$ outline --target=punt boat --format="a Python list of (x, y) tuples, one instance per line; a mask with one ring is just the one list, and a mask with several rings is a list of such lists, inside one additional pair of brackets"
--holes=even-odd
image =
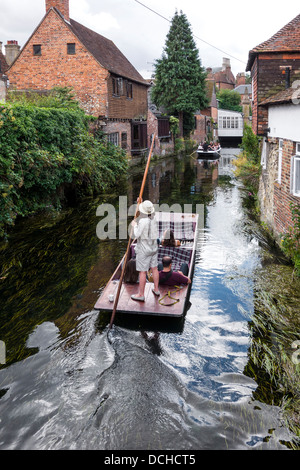
[(202, 146), (199, 146), (197, 150), (197, 155), (199, 159), (201, 159), (216, 160), (220, 158), (221, 147), (220, 147), (216, 150), (207, 150), (205, 151)]
[[(130, 296), (138, 293), (138, 283), (132, 284), (122, 282), (122, 284), (116, 309), (116, 313), (143, 315), (150, 315), (164, 317), (174, 317), (179, 318), (184, 316), (187, 310), (191, 288), (191, 284), (183, 285), (174, 287), (162, 285), (159, 286), (160, 296), (155, 296), (152, 291), (153, 283), (147, 281), (145, 289), (145, 302), (133, 301)], [(189, 265), (189, 272), (188, 277), (192, 280), (195, 258), (197, 231), (198, 233), (198, 214), (184, 213), (157, 212), (155, 215), (158, 225), (159, 233), (159, 239), (161, 240), (166, 229), (170, 228), (174, 233), (175, 239), (180, 240), (182, 244), (178, 247), (169, 247), (159, 246), (158, 255), (158, 263), (161, 263), (163, 256), (168, 255), (172, 257), (172, 269), (175, 271), (179, 270), (182, 263), (185, 262)], [(122, 267), (125, 259), (125, 254), (109, 281), (95, 305), (95, 310), (108, 312), (113, 311), (115, 297), (117, 292), (122, 271)], [(128, 260), (135, 257), (135, 251), (136, 241), (133, 239), (128, 255)]]

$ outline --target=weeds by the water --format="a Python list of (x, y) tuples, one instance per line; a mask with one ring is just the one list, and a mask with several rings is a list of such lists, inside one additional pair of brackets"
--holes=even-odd
[(294, 345), (300, 344), (298, 307), (300, 298), (296, 298), (295, 292), (299, 292), (295, 286), (290, 291), (290, 284), (286, 278), (290, 275), (290, 267), (274, 265), (273, 271), (267, 270), (261, 273), (257, 281), (255, 305), (255, 313), (250, 323), (251, 335), (251, 346), (249, 350), (249, 359), (245, 373), (255, 379), (258, 384), (258, 388), (254, 393), (254, 398), (268, 404), (281, 407), (283, 420), (295, 436), (295, 441), (288, 444), (293, 448), (300, 448), (300, 358), (295, 353)]

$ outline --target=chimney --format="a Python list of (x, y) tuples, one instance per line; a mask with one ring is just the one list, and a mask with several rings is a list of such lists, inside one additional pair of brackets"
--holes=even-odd
[(66, 21), (70, 22), (69, 9), (69, 0), (46, 0), (46, 11), (47, 13), (51, 7), (55, 8), (59, 11)]
[(18, 41), (12, 40), (8, 41), (7, 40), (7, 44), (5, 46), (5, 55), (6, 61), (9, 66), (11, 65), (18, 55), (20, 50), (20, 46), (18, 45)]
[(231, 70), (231, 66), (230, 59), (228, 58), (223, 58), (222, 70), (224, 71), (225, 70), (228, 68), (230, 68)]
[(236, 79), (236, 86), (243, 85), (247, 84), (246, 83), (246, 78), (245, 73), (241, 72), (243, 73), (238, 73)]

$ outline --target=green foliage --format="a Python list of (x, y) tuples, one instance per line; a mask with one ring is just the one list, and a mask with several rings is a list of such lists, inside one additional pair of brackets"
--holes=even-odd
[(290, 205), (291, 210), (293, 226), (289, 228), (288, 232), (283, 235), (281, 244), (283, 251), (293, 262), (295, 266), (295, 271), (299, 277), (300, 275), (300, 206), (292, 203)]
[(244, 130), (244, 135), (242, 141), (241, 147), (242, 151), (234, 162), (236, 168), (235, 173), (236, 176), (241, 178), (249, 192), (248, 194), (249, 198), (249, 203), (252, 204), (256, 199), (259, 185), (260, 169), (260, 150), (259, 139), (253, 132), (250, 126), (245, 125)]
[(170, 124), (170, 131), (174, 138), (179, 134), (179, 122), (178, 118), (174, 117), (175, 116), (170, 116), (169, 120)]
[(260, 161), (260, 141), (258, 137), (254, 133), (251, 127), (245, 124), (244, 129), (244, 133), (242, 141), (241, 147), (247, 156), (247, 159), (254, 164), (258, 164)]
[(221, 109), (225, 109), (240, 112), (244, 111), (241, 105), (241, 97), (239, 93), (233, 90), (225, 89), (217, 92), (217, 98), (219, 101), (219, 108)]
[[(90, 117), (86, 116), (82, 110), (72, 103), (69, 109), (58, 106), (53, 108), (37, 107), (32, 104), (24, 104), (14, 103), (0, 107), (0, 238), (6, 235), (7, 227), (12, 225), (18, 216), (26, 216), (50, 206), (60, 208), (61, 202), (59, 195), (66, 184), (79, 189), (84, 193), (100, 192), (117, 183), (119, 179), (127, 170), (127, 160), (126, 155), (122, 150), (95, 138), (89, 133), (89, 125)], [(62, 99), (61, 95), (57, 100), (57, 105)], [(65, 94), (63, 101), (68, 101)]]
[[(206, 75), (199, 58), (199, 53), (194, 40), (190, 25), (186, 16), (181, 11), (179, 15), (176, 11), (166, 40), (166, 44), (163, 53), (162, 58), (157, 60), (155, 64), (155, 84), (152, 90), (152, 100), (158, 107), (162, 106), (166, 109), (168, 113), (179, 116), (181, 121), (184, 119), (183, 112), (189, 118), (190, 114), (200, 109), (205, 108), (208, 104), (205, 79)], [(180, 122), (180, 129), (183, 130), (183, 123)]]
[(78, 102), (75, 98), (75, 95), (71, 88), (67, 87), (55, 87), (47, 93), (42, 93), (31, 91), (21, 93), (16, 91), (8, 91), (8, 101), (11, 103), (17, 103), (27, 105), (31, 104), (38, 107), (57, 108), (65, 108), (72, 109), (83, 112), (80, 107)]

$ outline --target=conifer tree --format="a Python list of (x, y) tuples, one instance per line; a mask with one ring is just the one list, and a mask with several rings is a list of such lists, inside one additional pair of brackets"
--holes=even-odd
[(177, 115), (179, 119), (180, 135), (183, 136), (184, 120), (185, 115), (189, 121), (192, 114), (198, 110), (205, 108), (208, 104), (205, 79), (206, 74), (201, 64), (199, 53), (194, 40), (190, 25), (186, 16), (181, 10), (179, 15), (177, 11), (172, 20), (162, 57), (155, 62), (155, 84), (152, 90), (151, 96), (153, 101), (158, 107), (163, 106), (169, 114)]

